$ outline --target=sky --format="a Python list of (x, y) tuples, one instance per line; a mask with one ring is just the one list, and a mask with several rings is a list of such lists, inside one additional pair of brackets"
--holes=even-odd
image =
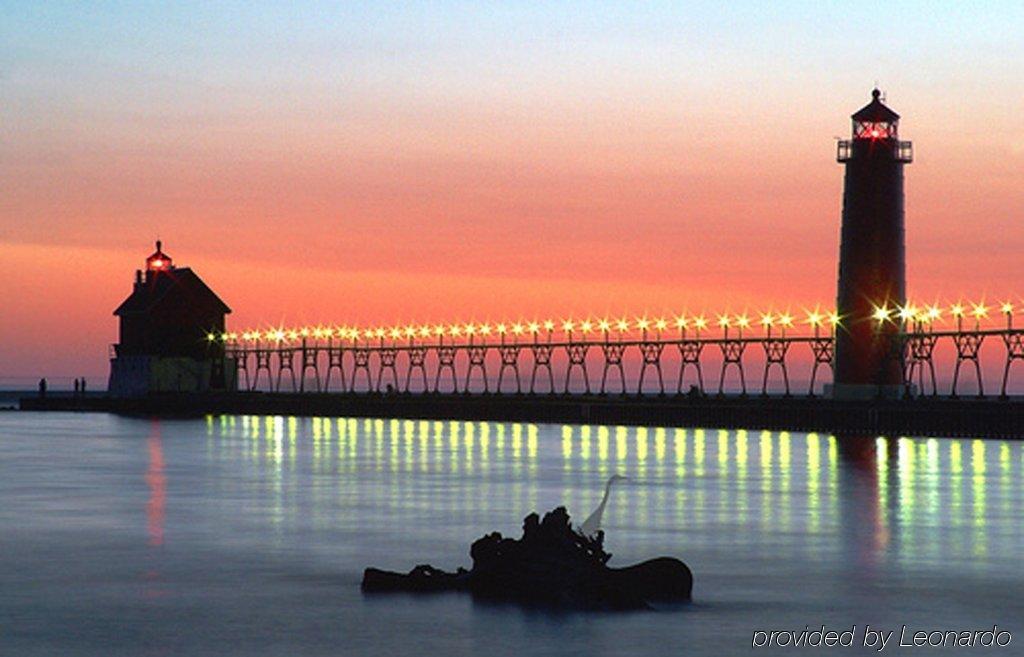
[(915, 161), (906, 170), (908, 288), (912, 298), (935, 300), (1017, 298), (1023, 274), (1024, 168), (1024, 6), (1019, 2), (789, 2), (757, 3), (449, 2), (29, 3), (0, 0), (0, 383), (48, 376), (104, 376), (117, 325), (111, 312), (130, 291), (134, 273), (159, 237), (178, 266), (189, 265), (234, 309), (228, 325), (237, 330), (274, 323), (397, 323), (798, 308), (834, 300), (842, 182), (834, 140), (850, 134), (849, 115), (868, 102), (876, 82), (902, 117), (900, 137), (914, 141)]

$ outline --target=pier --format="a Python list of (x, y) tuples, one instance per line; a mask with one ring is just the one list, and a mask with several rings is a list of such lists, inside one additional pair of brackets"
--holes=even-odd
[(283, 393), (229, 392), (225, 393), (172, 393), (135, 398), (28, 397), (21, 400), (21, 410), (108, 412), (139, 416), (190, 417), (219, 414), (324, 416), (647, 426), (706, 427), (734, 429), (808, 431), (860, 436), (936, 436), (982, 438), (1018, 438), (1024, 435), (1024, 399), (959, 399), (927, 397), (903, 400), (837, 400), (802, 397), (691, 396), (562, 394), (543, 395), (356, 393)]

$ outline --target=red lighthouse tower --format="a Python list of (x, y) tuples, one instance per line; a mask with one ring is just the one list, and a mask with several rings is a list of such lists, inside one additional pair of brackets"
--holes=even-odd
[(834, 396), (838, 398), (869, 398), (898, 396), (902, 391), (903, 371), (897, 310), (905, 305), (904, 166), (912, 161), (912, 144), (898, 138), (899, 115), (881, 102), (879, 89), (874, 89), (870, 103), (852, 115), (852, 140), (839, 141), (837, 158), (845, 167), (837, 304), (841, 323), (836, 333)]

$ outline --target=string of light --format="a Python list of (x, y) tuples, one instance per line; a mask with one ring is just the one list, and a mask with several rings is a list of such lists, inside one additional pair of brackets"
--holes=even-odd
[[(731, 332), (738, 337), (759, 330), (766, 337), (786, 337), (802, 325), (811, 330), (816, 338), (825, 329), (831, 330), (843, 324), (844, 318), (832, 310), (824, 310), (819, 306), (812, 310), (804, 310), (800, 318), (789, 312), (701, 314), (649, 317), (645, 315), (630, 317), (577, 318), (492, 322), (418, 323), (386, 326), (330, 325), (321, 324), (313, 326), (253, 328), (237, 332), (208, 333), (209, 342), (289, 344), (310, 340), (347, 341), (355, 343), (443, 340), (468, 342), (527, 338), (536, 340), (543, 336), (548, 340), (560, 336), (568, 341), (586, 339), (590, 336), (649, 339), (653, 333), (655, 339), (701, 337), (717, 327), (727, 338)], [(930, 330), (944, 326), (956, 326), (957, 330), (964, 330), (964, 323), (973, 321), (975, 331), (995, 316), (1005, 316), (1006, 326), (1011, 329), (1016, 306), (1010, 301), (992, 304), (960, 301), (946, 305), (909, 303), (905, 306), (875, 307), (871, 318), (880, 324), (889, 322), (899, 324), (910, 330)]]

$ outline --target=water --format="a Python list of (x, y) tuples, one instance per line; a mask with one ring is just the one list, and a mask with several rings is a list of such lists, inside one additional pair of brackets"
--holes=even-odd
[[(854, 448), (827, 435), (517, 424), (226, 416), (199, 421), (142, 420), (95, 414), (38, 414), (0, 413), (0, 653), (7, 655), (722, 655), (749, 651), (755, 629), (851, 628), (978, 629), (998, 624), (1014, 633), (1009, 655), (1024, 645), (1021, 560), (1024, 449), (1016, 442), (928, 439), (860, 440)], [(516, 535), (523, 515), (565, 503), (579, 522), (598, 503), (604, 479), (617, 471), (631, 478), (615, 491), (604, 520), (614, 566), (666, 554), (682, 557), (695, 572), (694, 603), (686, 608), (622, 614), (549, 613), (475, 602), (465, 595), (363, 597), (357, 586), (367, 565), (405, 570), (421, 562), (447, 568), (469, 564), (468, 543), (493, 528)]]

